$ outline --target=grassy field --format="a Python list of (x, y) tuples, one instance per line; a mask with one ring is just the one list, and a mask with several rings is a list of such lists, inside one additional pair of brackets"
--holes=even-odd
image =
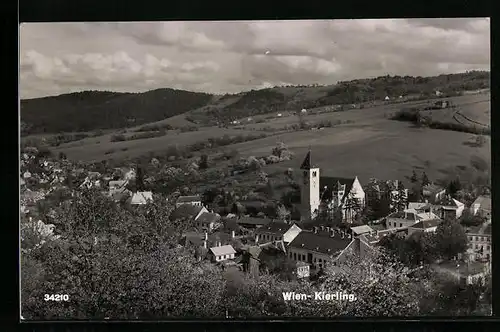
[[(176, 145), (183, 146), (189, 145), (198, 142), (205, 141), (209, 138), (215, 137), (216, 138), (225, 135), (231, 136), (238, 135), (258, 134), (254, 131), (250, 131), (233, 129), (215, 128), (200, 128), (199, 131), (181, 133), (177, 131), (168, 131), (165, 136), (145, 139), (117, 142), (110, 142), (111, 134), (98, 137), (93, 137), (78, 141), (60, 145), (59, 147), (53, 149), (54, 153), (64, 152), (69, 159), (76, 159), (84, 161), (89, 161), (107, 159), (111, 158), (116, 159), (132, 157), (136, 157), (151, 152), (159, 152), (164, 151), (170, 146)], [(114, 151), (113, 153), (105, 154), (110, 151)]]
[[(363, 183), (374, 177), (385, 179), (405, 179), (415, 168), (418, 172), (425, 171), (431, 180), (438, 180), (460, 169), (465, 170), (470, 169), (471, 159), (478, 157), (490, 162), (491, 151), (489, 137), (484, 145), (480, 147), (465, 143), (474, 141), (476, 136), (467, 133), (425, 128), (415, 128), (411, 123), (389, 120), (391, 115), (403, 107), (414, 107), (434, 103), (435, 99), (408, 103), (397, 103), (362, 109), (354, 109), (349, 111), (307, 115), (306, 120), (314, 123), (324, 120), (339, 120), (344, 123), (331, 128), (283, 133), (256, 140), (226, 146), (222, 149), (237, 149), (242, 156), (265, 156), (271, 154), (272, 148), (279, 142), (284, 142), (295, 155), (294, 159), (287, 162), (266, 166), (266, 173), (281, 172), (289, 167), (297, 168), (308, 149), (312, 149), (314, 162), (320, 166), (323, 175), (348, 177), (357, 175)], [(161, 137), (121, 142), (110, 142), (111, 134), (60, 145), (54, 152), (64, 151), (70, 159), (78, 159), (88, 161), (112, 158), (116, 159), (139, 156), (151, 152), (160, 152), (175, 144), (186, 145), (224, 135), (257, 134), (261, 128), (268, 127), (279, 128), (298, 122), (297, 116), (284, 114), (282, 118), (268, 119), (263, 123), (243, 125), (244, 129), (209, 127), (201, 127), (199, 131), (180, 133), (176, 131), (168, 131), (167, 135)], [(446, 99), (458, 105), (457, 109), (478, 121), (489, 121), (489, 95), (479, 94)], [(435, 111), (442, 116), (452, 109)], [(348, 125), (344, 121), (352, 121)], [(115, 152), (105, 154), (111, 150)]]

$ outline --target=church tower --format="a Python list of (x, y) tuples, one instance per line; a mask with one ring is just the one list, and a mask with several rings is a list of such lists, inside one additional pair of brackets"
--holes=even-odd
[(305, 218), (314, 218), (318, 215), (319, 211), (320, 203), (320, 169), (312, 164), (311, 159), (311, 151), (309, 151), (306, 156), (300, 168), (302, 173), (301, 186), (301, 198), (302, 216)]

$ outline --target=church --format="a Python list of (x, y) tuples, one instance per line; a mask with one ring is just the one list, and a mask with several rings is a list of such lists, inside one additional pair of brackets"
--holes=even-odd
[(309, 218), (314, 219), (321, 213), (325, 213), (333, 218), (336, 213), (340, 214), (343, 222), (352, 223), (358, 212), (366, 205), (365, 193), (357, 177), (351, 178), (344, 178), (320, 176), (320, 168), (312, 163), (311, 154), (309, 150), (300, 167), (302, 180), (301, 183), (301, 216), (305, 219)]

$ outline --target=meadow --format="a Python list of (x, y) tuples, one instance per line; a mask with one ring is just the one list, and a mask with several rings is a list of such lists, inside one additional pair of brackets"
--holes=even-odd
[[(430, 179), (438, 179), (470, 169), (471, 158), (481, 158), (490, 164), (491, 152), (489, 137), (481, 147), (466, 143), (475, 141), (476, 135), (454, 131), (424, 128), (417, 128), (411, 123), (391, 120), (390, 116), (404, 107), (419, 107), (434, 103), (437, 99), (421, 101), (389, 104), (368, 108), (318, 114), (307, 114), (304, 118), (307, 122), (316, 123), (324, 120), (339, 121), (343, 123), (330, 128), (318, 130), (294, 131), (279, 133), (268, 133), (269, 137), (227, 146), (223, 150), (235, 149), (243, 156), (268, 156), (279, 141), (284, 142), (295, 155), (294, 159), (290, 161), (266, 166), (266, 173), (281, 172), (290, 167), (297, 168), (308, 149), (312, 150), (314, 162), (320, 166), (323, 175), (348, 177), (357, 176), (363, 183), (374, 177), (385, 179), (405, 179), (415, 170), (419, 173), (425, 171)], [(70, 158), (87, 161), (136, 157), (152, 152), (160, 153), (173, 145), (185, 146), (214, 137), (255, 134), (266, 131), (266, 127), (279, 128), (298, 123), (298, 115), (283, 113), (282, 117), (268, 118), (274, 114), (260, 115), (252, 119), (267, 118), (263, 123), (242, 124), (237, 127), (224, 128), (214, 127), (199, 127), (198, 131), (180, 133), (178, 130), (171, 130), (161, 137), (119, 142), (110, 142), (111, 133), (97, 137), (90, 137), (79, 141), (62, 144), (54, 149), (54, 153), (63, 152)], [(475, 94), (446, 99), (457, 105), (456, 109), (477, 121), (489, 122), (489, 94)], [(435, 110), (435, 115), (449, 119), (452, 109)], [(181, 122), (183, 115), (178, 115), (173, 121)], [(321, 108), (309, 110), (309, 113), (320, 112)], [(126, 133), (132, 133), (136, 128), (129, 128)]]

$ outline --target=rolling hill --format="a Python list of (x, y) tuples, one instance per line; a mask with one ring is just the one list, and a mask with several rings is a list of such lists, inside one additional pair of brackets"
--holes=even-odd
[(100, 129), (110, 129), (132, 127), (173, 118), (180, 124), (190, 123), (212, 125), (250, 116), (337, 104), (365, 103), (384, 99), (386, 95), (395, 98), (401, 95), (413, 95), (428, 99), (437, 89), (449, 96), (456, 95), (462, 91), (484, 89), (490, 87), (490, 72), (474, 71), (460, 74), (441, 75), (432, 77), (388, 76), (344, 82), (328, 86), (283, 86), (220, 96), (172, 89), (159, 89), (142, 93), (125, 93), (89, 91), (21, 101), (22, 135), (46, 133), (94, 131)]

